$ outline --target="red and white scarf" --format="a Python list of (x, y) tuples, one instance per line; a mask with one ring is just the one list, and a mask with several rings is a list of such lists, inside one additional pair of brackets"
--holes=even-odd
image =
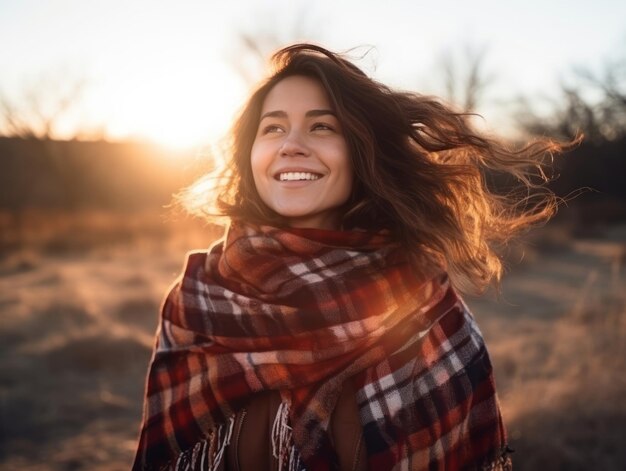
[(155, 350), (147, 380), (143, 426), (133, 469), (217, 469), (229, 440), (234, 416), (256, 392), (278, 390), (283, 400), (274, 424), (273, 447), (283, 469), (317, 471), (334, 469), (335, 455), (328, 434), (329, 420), (344, 381), (352, 377), (370, 470), (407, 470), (510, 469), (506, 439), (496, 396), (491, 365), (480, 333), (470, 312), (453, 290), (445, 274), (426, 275), (411, 263), (406, 251), (382, 234), (304, 229), (284, 229), (233, 222), (223, 239), (206, 252), (190, 254), (183, 274), (164, 301)]

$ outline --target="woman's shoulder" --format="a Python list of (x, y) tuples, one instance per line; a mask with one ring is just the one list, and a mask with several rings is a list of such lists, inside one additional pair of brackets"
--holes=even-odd
[(210, 248), (206, 249), (192, 250), (186, 253), (181, 277), (189, 277), (196, 278), (210, 266), (212, 260), (219, 259), (220, 256), (223, 250), (223, 240), (221, 239), (213, 244)]
[(199, 266), (203, 266), (206, 262), (209, 252), (208, 250), (194, 250), (186, 253), (184, 262), (183, 267), (183, 273), (185, 273), (189, 270)]

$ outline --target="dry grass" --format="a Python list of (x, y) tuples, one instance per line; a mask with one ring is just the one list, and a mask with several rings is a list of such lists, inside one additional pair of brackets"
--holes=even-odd
[(0, 211), (0, 256), (26, 250), (49, 255), (78, 254), (87, 254), (92, 251), (119, 246), (133, 246), (147, 244), (167, 244), (167, 249), (176, 248), (195, 247), (215, 238), (220, 233), (217, 229), (198, 220), (186, 217), (174, 211), (114, 213), (109, 211), (91, 211), (77, 212), (30, 210), (16, 212)]
[[(486, 308), (486, 317), (481, 324), (488, 334), (488, 342), (494, 362), (501, 401), (513, 448), (517, 450), (514, 456), (516, 470), (587, 470), (591, 469), (626, 470), (626, 386), (626, 289), (624, 267), (626, 260), (626, 226), (612, 229), (599, 238), (580, 240), (555, 235), (563, 228), (547, 228), (559, 243), (532, 250), (531, 260), (512, 272), (504, 287), (503, 302), (491, 305), (478, 303), (476, 311), (480, 322), (481, 308)], [(506, 313), (508, 306), (514, 312)]]
[(504, 412), (509, 426), (513, 447), (517, 449), (516, 469), (526, 470), (547, 469), (587, 470), (592, 469), (624, 469), (626, 454), (622, 444), (626, 442), (626, 378), (623, 374), (626, 366), (626, 295), (621, 292), (613, 292), (595, 301), (585, 300), (581, 308), (575, 309), (552, 322), (543, 322), (500, 345), (494, 359)]
[(216, 237), (215, 230), (190, 220), (165, 218), (157, 214), (131, 214), (85, 213), (81, 214), (28, 212), (0, 216), (0, 401), (0, 469), (82, 469), (127, 470), (134, 450), (141, 412), (143, 382), (153, 343), (159, 304), (168, 286), (177, 275), (187, 249), (207, 247)]
[[(151, 350), (159, 302), (178, 272), (187, 249), (207, 247), (218, 233), (189, 220), (174, 221), (155, 214), (114, 215), (105, 213), (49, 214), (34, 213), (0, 214), (0, 467), (4, 469), (101, 470), (129, 469), (140, 419), (144, 377)], [(590, 240), (573, 239), (569, 229), (549, 227), (513, 252), (520, 264), (512, 265), (501, 300), (470, 300), (492, 353), (503, 411), (513, 444), (516, 469), (528, 470), (626, 469), (626, 375), (626, 295), (624, 291), (626, 232), (622, 227)]]

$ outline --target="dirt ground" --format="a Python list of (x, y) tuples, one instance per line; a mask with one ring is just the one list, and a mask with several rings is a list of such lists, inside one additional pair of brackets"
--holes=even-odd
[[(0, 468), (10, 470), (126, 470), (133, 457), (141, 414), (144, 378), (151, 352), (160, 301), (166, 289), (178, 274), (187, 249), (207, 247), (216, 234), (198, 229), (175, 237), (163, 232), (154, 237), (114, 237), (94, 244), (83, 229), (68, 228), (65, 237), (42, 243), (15, 244), (0, 257)], [(510, 257), (522, 260), (512, 266), (505, 279), (500, 300), (489, 295), (480, 299), (468, 299), (486, 338), (495, 368), (500, 399), (514, 452), (515, 469), (626, 470), (626, 282), (626, 226), (616, 226), (599, 232), (592, 238), (574, 238), (564, 230), (546, 228)]]

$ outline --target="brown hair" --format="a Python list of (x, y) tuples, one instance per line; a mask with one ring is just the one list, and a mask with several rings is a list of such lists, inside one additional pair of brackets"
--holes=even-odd
[[(258, 194), (252, 176), (250, 157), (265, 96), (281, 80), (294, 74), (318, 79), (326, 91), (344, 130), (355, 175), (352, 195), (346, 206), (342, 228), (388, 229), (395, 239), (414, 254), (417, 263), (442, 266), (447, 270), (454, 285), (462, 291), (481, 292), (492, 280), (499, 281), (503, 265), (496, 249), (524, 228), (546, 220), (555, 212), (557, 200), (553, 194), (541, 185), (546, 181), (542, 168), (544, 159), (564, 147), (551, 140), (538, 140), (518, 150), (510, 150), (501, 141), (479, 134), (471, 128), (468, 114), (456, 112), (436, 98), (392, 89), (368, 77), (350, 61), (321, 47), (309, 44), (297, 44), (280, 50), (273, 56), (274, 72), (251, 96), (233, 127), (229, 167), (221, 173), (217, 194), (203, 195), (192, 187), (182, 196), (209, 218), (226, 217), (282, 225), (284, 220), (264, 204)], [(488, 181), (498, 174), (521, 184), (524, 193), (496, 191)], [(206, 197), (216, 199), (212, 206)]]

